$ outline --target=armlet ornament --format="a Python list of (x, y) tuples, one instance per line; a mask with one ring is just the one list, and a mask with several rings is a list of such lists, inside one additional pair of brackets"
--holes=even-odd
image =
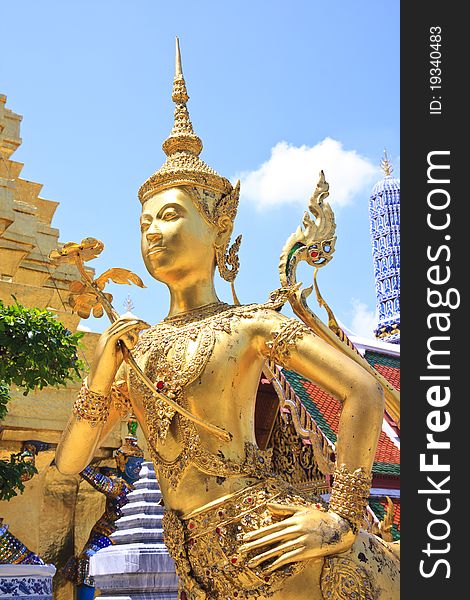
[(91, 391), (88, 387), (85, 379), (81, 387), (73, 407), (73, 414), (76, 416), (77, 420), (85, 420), (93, 427), (106, 422), (109, 414), (110, 399), (109, 395), (104, 395)]
[(339, 468), (335, 468), (333, 487), (329, 504), (329, 509), (350, 522), (355, 532), (359, 530), (363, 522), (366, 507), (372, 481), (371, 475), (366, 473), (365, 469), (361, 467), (352, 472), (348, 471), (344, 464)]
[(132, 407), (129, 394), (128, 387), (126, 382), (112, 384), (111, 393), (111, 403), (114, 407), (119, 413), (122, 419), (127, 418), (132, 412)]
[(291, 349), (296, 346), (296, 341), (303, 337), (304, 334), (309, 334), (314, 335), (310, 329), (301, 322), (292, 319), (282, 323), (279, 329), (271, 333), (272, 339), (265, 343), (269, 350), (269, 358), (276, 363), (283, 364), (289, 356)]

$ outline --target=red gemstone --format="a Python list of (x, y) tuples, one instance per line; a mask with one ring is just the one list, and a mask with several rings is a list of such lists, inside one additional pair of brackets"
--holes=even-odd
[(163, 384), (165, 383), (161, 380), (157, 382), (156, 386), (158, 390), (162, 390), (163, 389), (165, 384)]
[(316, 258), (317, 257), (319, 253), (314, 251), (310, 253), (310, 255), (312, 258)]
[(180, 600), (187, 600), (187, 596), (185, 591), (183, 590), (180, 595)]
[(216, 528), (216, 532), (219, 536), (221, 532), (221, 528), (219, 527)]
[(238, 558), (237, 557), (233, 557), (231, 560), (232, 565), (233, 564), (236, 564), (238, 562)]
[(189, 529), (193, 529), (195, 526), (195, 524), (191, 522), (192, 523), (189, 523), (188, 527)]
[(222, 512), (224, 511), (219, 511), (218, 513), (219, 517), (222, 517), (224, 513)]
[(251, 503), (252, 502), (252, 498), (250, 497), (248, 497), (247, 500), (248, 503)]
[(265, 576), (264, 578), (265, 582), (269, 582), (270, 579), (269, 576)]

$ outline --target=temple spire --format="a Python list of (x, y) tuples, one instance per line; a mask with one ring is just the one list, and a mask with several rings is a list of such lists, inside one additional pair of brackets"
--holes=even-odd
[(372, 191), (369, 202), (369, 209), (372, 243), (372, 248), (379, 318), (377, 328), (375, 332), (376, 337), (386, 342), (395, 343), (400, 343), (400, 181), (392, 176), (393, 169), (385, 149), (381, 165), (385, 176), (377, 182)]
[(386, 149), (384, 149), (384, 157), (381, 161), (381, 165), (382, 169), (384, 172), (386, 177), (390, 177), (391, 176), (393, 171), (393, 167), (390, 161), (389, 161)]

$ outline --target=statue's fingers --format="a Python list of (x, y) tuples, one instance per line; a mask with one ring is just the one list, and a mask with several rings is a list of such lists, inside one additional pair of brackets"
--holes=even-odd
[(113, 335), (114, 333), (130, 326), (137, 331), (141, 331), (150, 328), (149, 324), (139, 319), (130, 319), (124, 318), (126, 319), (120, 319), (116, 321), (109, 327), (108, 332)]
[(110, 336), (117, 340), (126, 334), (134, 330), (139, 331), (140, 325), (140, 321), (134, 320), (126, 322), (117, 322), (115, 328), (110, 328), (109, 332)]
[(271, 513), (281, 517), (288, 517), (300, 511), (305, 509), (305, 507), (301, 507), (293, 505), (286, 505), (275, 503), (268, 503), (267, 506)]
[(289, 541), (275, 547), (253, 558), (247, 563), (250, 568), (253, 568), (270, 559), (280, 554), (297, 549), (300, 547), (297, 540), (294, 539)]
[(139, 331), (147, 329), (151, 327), (148, 323), (139, 319), (132, 319), (128, 321), (121, 321), (123, 325), (128, 325), (132, 324), (133, 328), (137, 331)]
[(300, 547), (284, 554), (278, 559), (272, 563), (269, 567), (265, 569), (265, 573), (270, 573), (289, 563), (304, 560), (307, 558), (304, 556), (305, 546)]
[(130, 320), (118, 320), (113, 323), (108, 329), (108, 334), (113, 336), (120, 332), (136, 327), (139, 321), (135, 319)]
[(299, 534), (299, 530), (297, 526), (292, 527), (285, 527), (281, 530), (276, 531), (267, 535), (258, 538), (248, 543), (244, 543), (239, 549), (239, 553), (244, 554), (262, 547), (279, 542), (297, 537)]
[(249, 542), (274, 532), (283, 530), (287, 528), (293, 524), (289, 523), (286, 523), (285, 520), (280, 521), (245, 534), (243, 537), (243, 542)]

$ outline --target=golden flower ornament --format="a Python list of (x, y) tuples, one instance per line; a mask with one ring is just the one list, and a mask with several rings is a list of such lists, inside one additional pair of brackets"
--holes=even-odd
[(116, 314), (111, 304), (113, 299), (112, 295), (104, 292), (105, 287), (110, 281), (120, 284), (134, 284), (142, 288), (146, 287), (140, 277), (128, 269), (118, 268), (112, 268), (107, 270), (94, 280), (84, 267), (84, 263), (96, 258), (104, 250), (104, 243), (92, 237), (87, 237), (79, 243), (69, 242), (63, 245), (61, 249), (53, 250), (48, 257), (54, 264), (76, 264), (82, 279), (72, 281), (69, 287), (70, 293), (67, 304), (82, 318), (88, 318), (92, 312), (94, 317), (99, 318), (106, 312), (111, 317), (116, 318)]
[(68, 242), (61, 247), (63, 248), (54, 250), (50, 253), (49, 258), (54, 264), (74, 264), (78, 258), (83, 262), (87, 262), (97, 257), (101, 253), (104, 248), (104, 245), (101, 241), (91, 237), (87, 237), (78, 244), (75, 242)]

